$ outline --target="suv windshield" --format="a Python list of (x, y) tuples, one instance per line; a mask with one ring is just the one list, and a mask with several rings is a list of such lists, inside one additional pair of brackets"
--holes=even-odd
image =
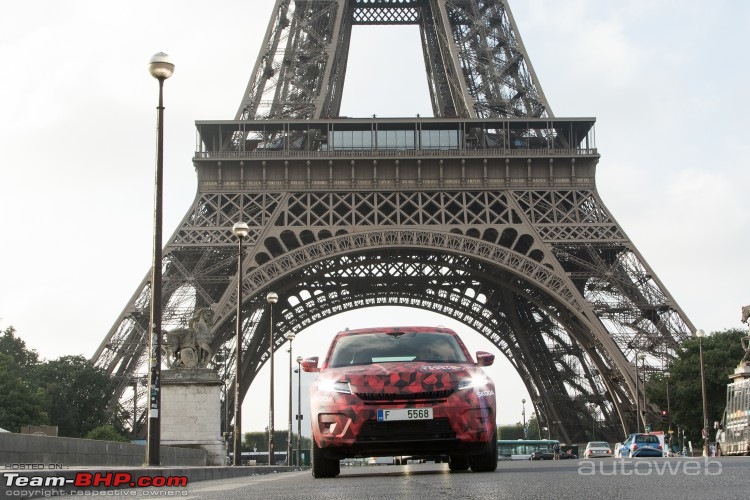
[(453, 335), (439, 332), (413, 332), (407, 333), (393, 332), (383, 333), (377, 333), (356, 334), (343, 336), (336, 342), (329, 366), (334, 367), (389, 362), (402, 362), (406, 361), (463, 363), (467, 361), (466, 357)]

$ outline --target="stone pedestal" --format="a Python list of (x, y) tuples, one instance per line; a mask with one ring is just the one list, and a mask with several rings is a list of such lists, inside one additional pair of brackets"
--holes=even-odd
[(187, 368), (183, 369), (164, 370), (161, 373), (161, 445), (206, 449), (208, 456), (207, 465), (225, 465), (226, 444), (221, 437), (221, 398), (222, 382), (213, 370), (206, 368)]
[(750, 379), (750, 361), (744, 362), (739, 364), (736, 368), (734, 374), (728, 376), (733, 382), (742, 381), (740, 380)]

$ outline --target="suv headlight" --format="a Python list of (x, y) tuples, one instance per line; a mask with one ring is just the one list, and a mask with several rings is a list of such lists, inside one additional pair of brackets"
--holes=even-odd
[(484, 387), (488, 384), (488, 378), (484, 375), (474, 375), (474, 376), (461, 379), (459, 382), (458, 389), (459, 390)]
[(337, 381), (330, 379), (319, 381), (318, 388), (320, 391), (331, 392), (336, 392), (346, 394), (352, 394), (349, 382)]

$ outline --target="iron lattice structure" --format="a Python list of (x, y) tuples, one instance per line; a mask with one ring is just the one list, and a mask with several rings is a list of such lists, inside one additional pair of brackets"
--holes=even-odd
[[(213, 347), (217, 371), (228, 382), (234, 379), (237, 252), (231, 225), (242, 220), (249, 225), (242, 287), (243, 397), (269, 356), (269, 312), (264, 297), (271, 289), (281, 297), (273, 317), (273, 344), (279, 349), (287, 332), (298, 333), (328, 316), (365, 307), (396, 305), (432, 310), (457, 320), (489, 339), (517, 370), (528, 390), (541, 425), (566, 442), (586, 441), (597, 422), (598, 436), (616, 440), (635, 424), (636, 414), (636, 353), (646, 353), (645, 370), (656, 370), (673, 359), (675, 348), (694, 331), (691, 323), (601, 201), (594, 182), (598, 159), (591, 118), (555, 119), (539, 85), (506, 0), (277, 0), (250, 82), (234, 120), (197, 122), (199, 144), (193, 161), (198, 177), (197, 197), (163, 252), (163, 325), (183, 325), (195, 308), (210, 306), (215, 312)], [(338, 119), (352, 27), (359, 24), (418, 24), (435, 118)], [(93, 357), (119, 384), (111, 400), (144, 415), (145, 387), (127, 390), (147, 368), (150, 289), (147, 274)], [(232, 387), (223, 404), (234, 406)]]

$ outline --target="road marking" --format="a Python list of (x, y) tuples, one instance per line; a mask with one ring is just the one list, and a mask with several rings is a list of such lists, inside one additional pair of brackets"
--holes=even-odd
[[(268, 474), (249, 476), (233, 478), (202, 481), (190, 484), (188, 488), (190, 493), (198, 493), (220, 491), (227, 491), (266, 482), (276, 481), (289, 478), (293, 476), (305, 474), (310, 475), (310, 470), (300, 471)], [(204, 484), (206, 483), (215, 483), (213, 484)]]

